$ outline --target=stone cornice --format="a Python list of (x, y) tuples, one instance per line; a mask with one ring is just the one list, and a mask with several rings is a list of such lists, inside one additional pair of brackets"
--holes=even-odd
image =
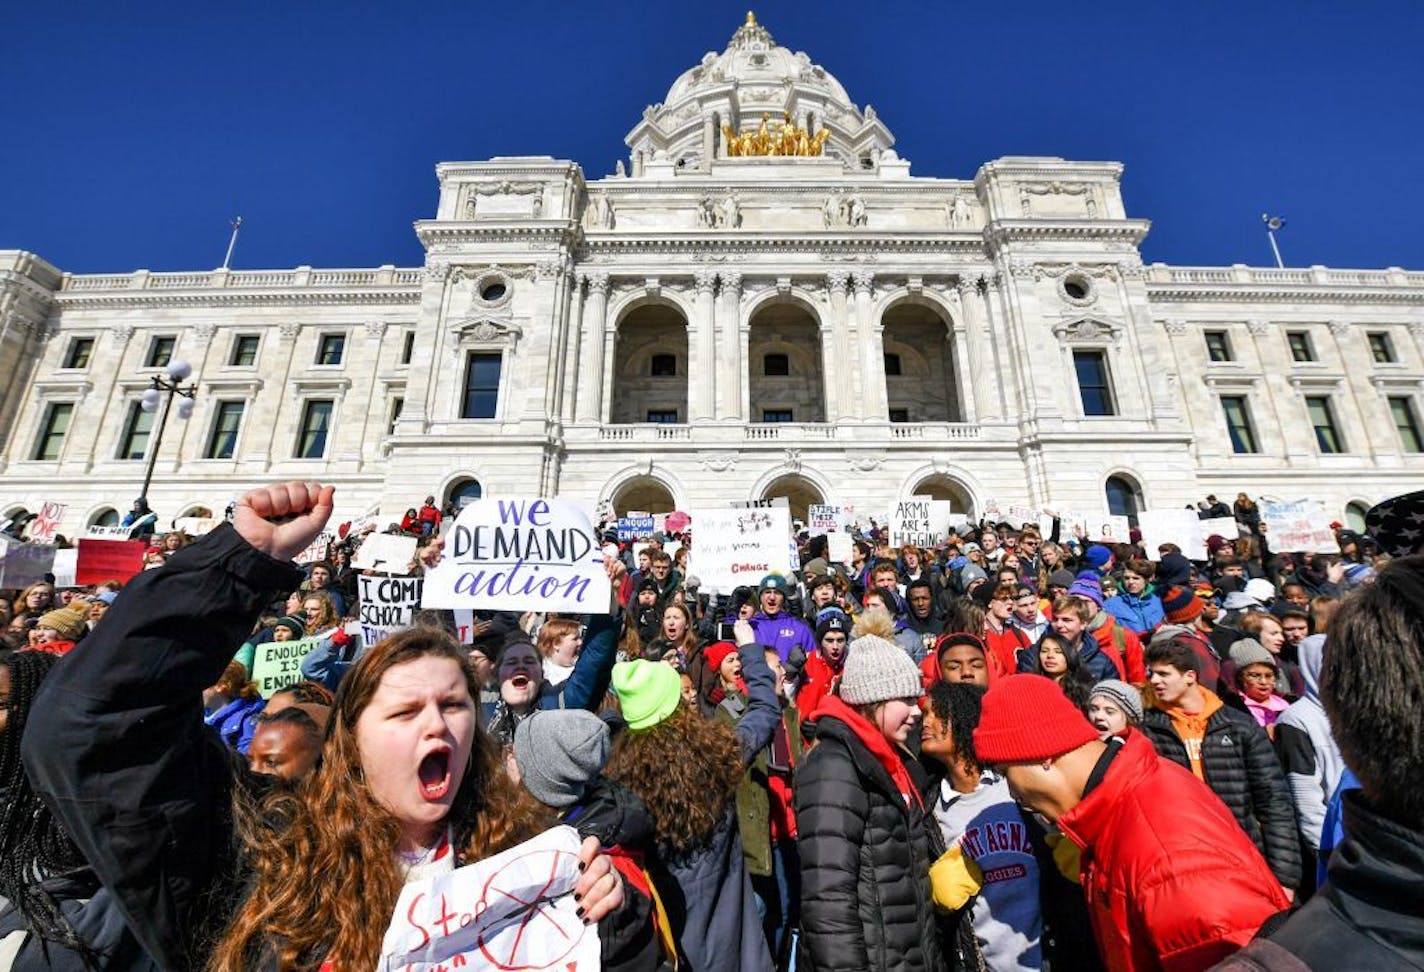
[(542, 220), (535, 224), (526, 217), (512, 217), (507, 219), (493, 218), (475, 221), (419, 220), (414, 225), (417, 237), (428, 248), (432, 249), (442, 244), (473, 244), (490, 243), (523, 245), (546, 249), (572, 244), (578, 231), (578, 225), (570, 220)]
[(1244, 302), (1303, 303), (1345, 303), (1424, 304), (1424, 289), (1335, 286), (1268, 287), (1245, 284), (1224, 286), (1202, 285), (1155, 284), (1147, 283), (1148, 299), (1159, 304), (1174, 302), (1229, 302), (1239, 304)]
[(797, 253), (836, 259), (852, 259), (868, 254), (920, 254), (943, 257), (946, 253), (969, 254), (985, 260), (982, 236), (976, 233), (927, 233), (870, 231), (829, 233), (822, 231), (790, 233), (774, 236), (755, 231), (710, 233), (699, 231), (627, 234), (614, 231), (588, 233), (583, 240), (583, 252), (591, 256), (614, 256), (629, 252), (666, 255), (725, 253), (729, 259), (758, 254), (780, 254)]
[(367, 290), (324, 290), (308, 291), (299, 289), (238, 291), (217, 289), (172, 293), (141, 290), (79, 293), (61, 293), (56, 296), (56, 303), (67, 309), (112, 307), (116, 306), (185, 307), (300, 305), (308, 306), (341, 305), (419, 304), (421, 288), (413, 286)]
[(984, 237), (993, 245), (1024, 241), (1064, 241), (1125, 242), (1136, 246), (1146, 237), (1151, 225), (1150, 220), (1136, 219), (1117, 220), (1099, 219), (1069, 219), (1039, 218), (1035, 219), (1000, 219), (992, 221), (984, 232)]

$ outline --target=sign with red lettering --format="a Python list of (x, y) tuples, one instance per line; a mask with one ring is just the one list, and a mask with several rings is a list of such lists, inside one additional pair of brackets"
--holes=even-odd
[(79, 538), (75, 581), (77, 585), (84, 586), (112, 580), (127, 581), (143, 571), (143, 559), (147, 544), (143, 541), (117, 540), (105, 540), (89, 538)]
[(736, 587), (745, 585), (756, 586), (767, 573), (789, 574), (791, 570), (791, 529), (789, 509), (783, 505), (756, 508), (712, 509), (691, 512), (695, 523), (689, 559), (690, 568), (702, 581), (702, 590), (709, 593), (731, 593)]
[(29, 530), (29, 541), (36, 543), (52, 543), (61, 521), (67, 508), (67, 504), (46, 501), (35, 519), (31, 522)]
[(579, 835), (570, 827), (560, 826), (493, 857), (440, 876), (405, 884), (384, 938), (378, 968), (384, 972), (440, 972), (462, 968), (484, 972), (596, 972), (600, 967), (600, 945), (596, 926), (583, 925), (572, 894), (578, 877)]

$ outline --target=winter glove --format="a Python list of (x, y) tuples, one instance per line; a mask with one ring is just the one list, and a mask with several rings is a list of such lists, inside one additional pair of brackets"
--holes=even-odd
[(972, 859), (965, 856), (960, 845), (956, 844), (943, 854), (930, 868), (932, 899), (937, 906), (946, 911), (959, 910), (983, 888), (983, 871)]
[(1081, 870), (1080, 847), (1061, 833), (1050, 832), (1045, 837), (1059, 872), (1066, 878), (1076, 884), (1081, 884)]

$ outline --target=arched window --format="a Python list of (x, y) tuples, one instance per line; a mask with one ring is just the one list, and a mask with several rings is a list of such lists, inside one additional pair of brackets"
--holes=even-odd
[(1108, 510), (1111, 515), (1127, 517), (1132, 526), (1137, 526), (1137, 518), (1142, 509), (1141, 489), (1131, 480), (1124, 476), (1115, 475), (1108, 478), (1105, 485)]
[(92, 515), (88, 522), (88, 526), (95, 527), (102, 527), (115, 526), (120, 523), (120, 516), (115, 508), (107, 507), (101, 509)]
[(449, 493), (449, 500), (457, 509), (461, 509), (473, 502), (482, 498), (483, 491), (481, 483), (474, 479), (464, 479), (453, 485)]
[(1366, 516), (1369, 508), (1363, 503), (1357, 502), (1349, 502), (1345, 508), (1345, 515), (1346, 525), (1355, 532), (1363, 535), (1366, 531)]

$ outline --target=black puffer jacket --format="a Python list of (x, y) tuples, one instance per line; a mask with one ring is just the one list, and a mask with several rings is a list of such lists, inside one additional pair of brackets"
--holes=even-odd
[[(918, 972), (942, 968), (929, 883), (929, 867), (942, 851), (937, 825), (916, 800), (907, 808), (889, 774), (845, 723), (828, 716), (817, 720), (817, 743), (797, 768), (794, 791), (802, 869), (802, 918), (798, 968), (810, 970), (885, 970), (889, 972)], [(923, 772), (910, 760), (912, 778)]]
[[(1250, 715), (1225, 704), (1209, 717), (1202, 745), (1202, 767), (1207, 785), (1223, 801), (1260, 850), (1277, 878), (1287, 888), (1295, 887), (1300, 877), (1301, 862), (1293, 806), (1284, 774), (1268, 737)], [(1185, 745), (1175, 730), (1168, 714), (1158, 709), (1148, 709), (1141, 727), (1161, 755), (1190, 770), (1190, 762)]]

